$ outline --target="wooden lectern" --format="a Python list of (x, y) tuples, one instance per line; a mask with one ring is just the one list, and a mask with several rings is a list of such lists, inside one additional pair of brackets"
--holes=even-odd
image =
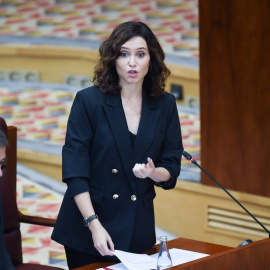
[[(211, 255), (206, 257), (183, 264), (169, 268), (167, 270), (176, 270), (180, 269), (185, 270), (248, 270), (270, 270), (270, 238), (259, 241), (240, 247), (234, 248), (213, 244), (192, 240), (180, 238), (174, 240), (168, 241), (169, 248), (177, 248), (192, 251), (208, 254)], [(114, 263), (97, 263), (78, 268), (75, 270), (92, 270), (104, 267), (108, 267)], [(159, 252), (159, 245), (157, 245), (145, 253), (151, 255)]]

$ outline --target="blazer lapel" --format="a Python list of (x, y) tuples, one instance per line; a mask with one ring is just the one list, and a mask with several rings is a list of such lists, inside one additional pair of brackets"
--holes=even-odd
[(132, 168), (134, 167), (135, 163), (133, 159), (131, 142), (127, 124), (124, 112), (120, 95), (108, 94), (104, 108), (115, 142), (117, 146), (122, 163), (124, 169), (134, 192), (135, 190), (135, 184), (136, 178), (133, 173)]
[(156, 131), (157, 124), (160, 116), (160, 110), (156, 108), (156, 101), (152, 98), (146, 95), (143, 90), (143, 100), (141, 118), (137, 135), (136, 139), (133, 146), (133, 151), (134, 159), (135, 163), (139, 163), (146, 162), (146, 160), (141, 160), (142, 158), (145, 154), (149, 147), (152, 142), (154, 135)]

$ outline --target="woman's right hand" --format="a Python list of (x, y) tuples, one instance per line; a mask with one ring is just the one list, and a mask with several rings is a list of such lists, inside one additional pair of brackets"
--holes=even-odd
[[(115, 255), (111, 252), (114, 251), (114, 245), (110, 236), (106, 230), (104, 228), (98, 219), (95, 219), (90, 222), (89, 227), (89, 228), (92, 233), (92, 237), (94, 246), (102, 256), (108, 255), (110, 256)], [(89, 192), (84, 192), (74, 196), (74, 199), (83, 217), (88, 217), (94, 215), (95, 213), (91, 200)]]
[[(108, 233), (101, 224), (99, 220), (98, 219), (94, 219), (89, 225), (89, 228), (92, 234), (92, 238), (93, 240), (94, 246), (102, 256), (108, 255), (109, 256), (113, 256), (115, 255), (111, 252), (114, 251), (114, 245), (110, 236)], [(109, 248), (110, 246), (110, 250)]]

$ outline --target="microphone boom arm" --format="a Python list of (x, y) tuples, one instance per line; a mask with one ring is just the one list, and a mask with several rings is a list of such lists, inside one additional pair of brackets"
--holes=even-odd
[(217, 181), (205, 170), (197, 163), (189, 153), (184, 150), (183, 150), (182, 154), (186, 159), (190, 161), (195, 165), (209, 177), (225, 192), (249, 215), (250, 216), (268, 233), (270, 239), (270, 231), (253, 215), (236, 199), (235, 199), (233, 195), (228, 191)]

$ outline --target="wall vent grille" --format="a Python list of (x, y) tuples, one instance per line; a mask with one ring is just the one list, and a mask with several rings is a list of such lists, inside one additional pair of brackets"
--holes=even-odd
[[(248, 214), (232, 210), (215, 207), (212, 206), (208, 206), (208, 220), (207, 222), (208, 228), (213, 228), (227, 230), (242, 233), (254, 235), (261, 237), (269, 237), (262, 227), (253, 220)], [(260, 216), (254, 215), (269, 231), (270, 229), (270, 218), (265, 216)]]

